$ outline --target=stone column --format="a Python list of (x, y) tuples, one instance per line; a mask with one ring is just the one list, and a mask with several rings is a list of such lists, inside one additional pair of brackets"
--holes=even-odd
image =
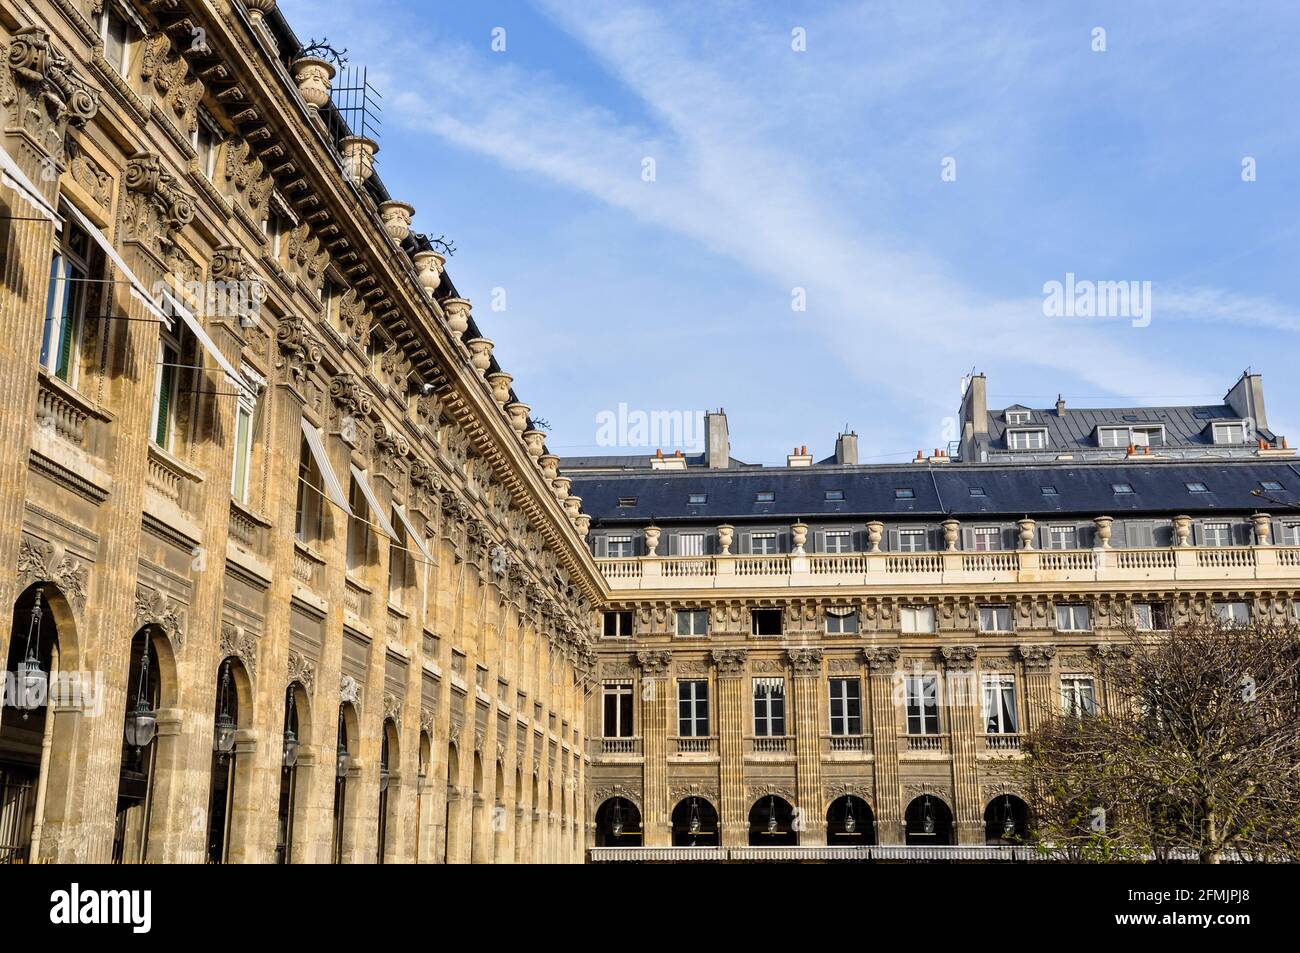
[(821, 670), (823, 653), (822, 648), (790, 648), (787, 653), (793, 675), (794, 735), (796, 762), (796, 805), (802, 812), (804, 828), (799, 834), (799, 844), (820, 845), (826, 842), (825, 817), (822, 809), (820, 713), (823, 707)]
[(672, 707), (670, 671), (672, 654), (668, 650), (638, 651), (635, 657), (642, 670), (641, 683), (641, 730), (644, 762), (643, 799), (644, 814), (642, 820), (645, 846), (667, 846), (671, 844), (671, 827), (667, 804), (667, 738), (669, 715)]
[(901, 843), (903, 818), (899, 778), (898, 735), (894, 703), (895, 676), (900, 650), (895, 646), (869, 648), (863, 651), (869, 671), (868, 685), (872, 731), (876, 823), (879, 842), (883, 844)]
[(946, 669), (944, 674), (953, 779), (954, 804), (957, 844), (979, 844), (984, 842), (983, 815), (978, 778), (977, 753), (982, 731), (981, 694), (976, 666), (977, 647), (968, 645), (942, 646), (938, 651)]
[(719, 806), (720, 844), (725, 847), (746, 845), (748, 833), (748, 819), (744, 778), (745, 732), (747, 708), (744, 677), (747, 649), (724, 649), (711, 652), (716, 668), (718, 703), (716, 722), (719, 739), (720, 773)]
[(1051, 684), (1051, 673), (1052, 661), (1056, 653), (1056, 646), (1051, 643), (1022, 644), (1018, 648), (1024, 669), (1025, 681), (1027, 731), (1032, 731), (1054, 712), (1059, 710), (1059, 702), (1054, 704), (1055, 699)]

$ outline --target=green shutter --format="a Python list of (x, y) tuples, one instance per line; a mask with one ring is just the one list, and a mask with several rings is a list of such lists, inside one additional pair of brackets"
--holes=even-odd
[[(155, 437), (155, 442), (159, 447), (166, 448), (169, 427), (170, 401), (174, 368), (168, 363), (160, 368), (159, 382), (158, 408)], [(170, 349), (163, 348), (163, 361), (168, 361), (170, 357)]]

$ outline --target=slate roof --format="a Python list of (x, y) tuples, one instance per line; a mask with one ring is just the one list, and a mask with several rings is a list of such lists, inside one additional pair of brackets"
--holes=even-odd
[[(582, 498), (582, 510), (600, 522), (698, 521), (706, 523), (771, 518), (775, 520), (805, 519), (994, 516), (1010, 517), (1073, 514), (1088, 518), (1137, 512), (1192, 515), (1219, 512), (1283, 511), (1285, 507), (1250, 495), (1265, 480), (1280, 482), (1285, 489), (1268, 493), (1277, 500), (1300, 503), (1300, 465), (1290, 460), (1063, 464), (926, 464), (815, 468), (767, 468), (755, 470), (664, 471), (592, 475), (571, 472), (572, 492)], [(774, 503), (757, 503), (756, 493), (773, 491)], [(690, 506), (687, 502), (690, 494), (706, 494), (707, 502)], [(827, 490), (843, 491), (844, 501), (827, 501)], [(1209, 492), (1189, 492), (1187, 483), (1204, 483)], [(911, 489), (912, 499), (897, 499), (895, 489)], [(1115, 484), (1130, 484), (1133, 493), (1115, 493)], [(635, 498), (635, 506), (619, 506), (619, 498)], [(972, 496), (971, 487), (983, 490), (983, 496)], [(1055, 488), (1055, 494), (1044, 494), (1043, 487)]]
[[(1225, 404), (1212, 405), (1124, 408), (1066, 408), (1063, 416), (1058, 416), (1054, 408), (1042, 410), (1013, 405), (1003, 410), (991, 410), (988, 414), (988, 449), (1005, 449), (1006, 410), (1028, 410), (1031, 416), (1028, 423), (1011, 425), (1013, 429), (1026, 428), (1045, 428), (1048, 433), (1050, 451), (1098, 450), (1096, 428), (1100, 425), (1138, 426), (1162, 423), (1165, 429), (1166, 447), (1215, 447), (1210, 426), (1214, 422), (1239, 421), (1241, 417)], [(1246, 446), (1253, 449), (1261, 437), (1272, 443), (1276, 436), (1270, 431), (1255, 428), (1249, 436)]]
[[(596, 455), (563, 457), (558, 465), (561, 471), (600, 469), (602, 470), (651, 469), (654, 457), (651, 453), (641, 455)], [(707, 467), (707, 456), (703, 452), (693, 454), (684, 454), (688, 468)], [(729, 468), (745, 468), (757, 466), (729, 457)], [(671, 457), (670, 453), (666, 451), (665, 457)]]

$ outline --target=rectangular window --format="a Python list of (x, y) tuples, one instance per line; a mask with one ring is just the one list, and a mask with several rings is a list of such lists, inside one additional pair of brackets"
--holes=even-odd
[(152, 436), (155, 444), (166, 451), (171, 449), (179, 373), (179, 349), (174, 338), (164, 332), (158, 347), (158, 363), (153, 401)]
[(1002, 550), (1002, 531), (996, 527), (976, 527), (971, 530), (972, 549), (977, 552)]
[(1157, 426), (1149, 427), (1134, 427), (1131, 431), (1131, 441), (1135, 446), (1144, 447), (1162, 447), (1165, 443), (1165, 436), (1163, 427)]
[(1283, 491), (1284, 489), (1283, 485), (1278, 481), (1266, 480), (1260, 483), (1261, 489), (1268, 491)]
[(777, 539), (775, 533), (753, 533), (750, 538), (750, 550), (751, 554), (760, 555), (768, 555), (777, 553)]
[(352, 513), (348, 520), (346, 566), (348, 570), (353, 570), (366, 564), (368, 555), (369, 529), (365, 516), (368, 512), (368, 504), (358, 481), (354, 478), (350, 482), (348, 503)]
[(1008, 445), (1010, 449), (1023, 450), (1044, 449), (1047, 445), (1047, 436), (1045, 430), (1014, 430), (1008, 432)]
[(1202, 482), (1188, 482), (1184, 484), (1189, 493), (1207, 493), (1209, 488)]
[(191, 135), (191, 141), (196, 153), (199, 172), (211, 182), (215, 177), (217, 160), (221, 138), (214, 121), (201, 112), (196, 122), (194, 130)]
[(751, 622), (752, 634), (756, 636), (773, 636), (782, 634), (782, 623), (783, 613), (781, 609), (751, 609)]
[(1063, 631), (1091, 631), (1090, 607), (1084, 604), (1056, 604), (1056, 615), (1057, 629)]
[(403, 596), (410, 582), (410, 555), (408, 538), (404, 523), (399, 517), (395, 509), (389, 518), (396, 536), (389, 543), (389, 577), (388, 586), (390, 603), (400, 607), (403, 603)]
[(1103, 427), (1098, 429), (1098, 446), (1103, 447), (1126, 447), (1130, 442), (1130, 430), (1126, 427)]
[(232, 475), (231, 494), (239, 503), (247, 504), (249, 495), (249, 473), (251, 465), (253, 442), (253, 430), (256, 406), (255, 399), (246, 395), (241, 395), (238, 400), (235, 433), (234, 465)]
[(825, 532), (825, 545), (827, 553), (847, 553), (851, 551), (852, 545), (852, 535), (850, 531), (844, 530), (836, 530)]
[(75, 384), (76, 369), (80, 353), (80, 341), (88, 275), (87, 256), (89, 249), (89, 236), (70, 221), (65, 227), (65, 238), (52, 258), (40, 357), (41, 365), (52, 375), (70, 384)]
[(1061, 550), (1077, 548), (1077, 535), (1076, 528), (1072, 526), (1051, 525), (1048, 532), (1048, 545), (1050, 549), (1057, 549)]
[(924, 676), (907, 676), (905, 680), (906, 694), (907, 735), (938, 735), (940, 730), (937, 697), (937, 676), (926, 675)]
[(897, 534), (898, 548), (900, 552), (919, 552), (927, 550), (927, 532), (923, 529), (908, 528), (910, 529), (900, 529)]
[(915, 633), (920, 634), (930, 634), (936, 632), (936, 615), (934, 606), (905, 606), (900, 609), (900, 624), (901, 632), (907, 634)]
[(682, 533), (677, 536), (678, 555), (685, 556), (704, 556), (704, 547), (705, 535), (701, 533)]
[(826, 501), (844, 501), (844, 492), (841, 490), (826, 490), (824, 496)]
[(1062, 705), (1064, 713), (1074, 716), (1096, 714), (1096, 704), (1093, 677), (1085, 675), (1067, 674), (1061, 677)]
[(1241, 444), (1246, 442), (1246, 431), (1244, 423), (1215, 423), (1213, 427), (1213, 440), (1215, 444)]
[(1031, 415), (1029, 411), (1025, 410), (1020, 410), (1010, 411), (1005, 412), (1006, 422), (1010, 425), (1015, 425), (1028, 423)]
[(1215, 601), (1214, 606), (1214, 615), (1217, 620), (1227, 625), (1234, 626), (1244, 626), (1250, 623), (1250, 609), (1245, 601)]
[(618, 558), (632, 557), (633, 553), (633, 540), (631, 536), (611, 536), (607, 538), (607, 552), (609, 557)]
[(774, 491), (760, 491), (756, 493), (755, 500), (756, 503), (774, 503), (775, 495)]
[(696, 494), (689, 494), (688, 499), (688, 505), (702, 505), (707, 503), (707, 494), (700, 493)]
[(983, 681), (983, 701), (985, 728), (986, 734), (1014, 734), (1018, 732), (1018, 722), (1016, 710), (1015, 680), (1013, 675), (985, 675)]
[(1012, 632), (1012, 619), (1010, 606), (1004, 605), (981, 605), (979, 609), (979, 627), (981, 632)]
[(826, 609), (826, 632), (833, 635), (856, 634), (859, 629), (857, 610), (851, 607), (832, 607)]
[(753, 678), (754, 724), (754, 736), (759, 737), (783, 737), (785, 733), (785, 693), (784, 678)]
[(131, 44), (134, 32), (130, 23), (114, 6), (112, 0), (107, 1), (99, 18), (99, 34), (104, 46), (104, 58), (121, 76), (126, 76), (130, 65)]
[(985, 497), (986, 493), (983, 487), (969, 487), (969, 496), (974, 497)]
[(1134, 493), (1132, 486), (1127, 483), (1117, 483), (1112, 485), (1112, 491), (1117, 495), (1126, 495)]
[(629, 609), (619, 611), (608, 611), (604, 613), (603, 622), (603, 636), (608, 637), (618, 638), (629, 637), (633, 634), (633, 612)]
[(1049, 485), (1045, 485), (1040, 487), (1043, 496), (1054, 496), (1058, 495), (1056, 487)]
[(1168, 608), (1164, 603), (1134, 603), (1134, 624), (1137, 629), (1143, 631), (1163, 631), (1169, 629)]
[(678, 682), (678, 696), (679, 714), (678, 733), (680, 737), (705, 737), (709, 735), (708, 686), (708, 680), (684, 680)]
[(618, 500), (618, 506), (621, 508), (628, 508), (635, 507), (638, 501), (638, 497), (620, 497)]
[(1279, 542), (1283, 545), (1288, 546), (1300, 546), (1300, 522), (1285, 522), (1281, 524), (1281, 533)]
[(830, 678), (829, 683), (829, 714), (830, 734), (840, 736), (856, 736), (862, 734), (861, 685), (859, 678)]
[(697, 636), (704, 636), (708, 634), (708, 609), (689, 609), (676, 611), (676, 627), (677, 635), (686, 637)]
[(894, 492), (896, 500), (913, 499), (915, 495), (913, 488), (895, 488)]
[(633, 686), (629, 683), (605, 684), (603, 695), (603, 722), (604, 738), (624, 738), (633, 736)]
[(305, 436), (300, 445), (299, 483), (297, 490), (296, 525), (296, 535), (298, 540), (305, 543), (317, 540), (322, 534), (322, 522), (323, 478), (308, 445)]
[(1208, 547), (1221, 547), (1231, 545), (1231, 529), (1229, 524), (1225, 522), (1202, 523), (1200, 538), (1201, 545)]

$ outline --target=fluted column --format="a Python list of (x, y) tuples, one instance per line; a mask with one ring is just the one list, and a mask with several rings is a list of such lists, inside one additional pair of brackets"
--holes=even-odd
[(671, 844), (671, 827), (667, 804), (667, 739), (669, 712), (672, 704), (670, 685), (671, 652), (666, 650), (636, 652), (636, 658), (642, 670), (641, 683), (641, 729), (644, 761), (643, 800), (643, 841), (646, 846), (666, 846)]
[(1032, 731), (1060, 707), (1053, 704), (1054, 698), (1051, 683), (1051, 671), (1052, 661), (1056, 653), (1056, 645), (1042, 643), (1020, 645), (1018, 650), (1021, 657), (1025, 675), (1026, 713), (1026, 730)]
[(980, 801), (977, 760), (977, 753), (981, 730), (981, 694), (976, 667), (977, 650), (975, 646), (941, 646), (939, 653), (945, 668), (945, 689), (949, 719), (956, 831), (958, 844), (983, 844), (983, 806)]
[(799, 834), (799, 844), (817, 845), (826, 843), (825, 817), (822, 808), (822, 788), (820, 766), (820, 712), (823, 706), (821, 673), (823, 652), (820, 648), (791, 648), (787, 652), (793, 675), (793, 686), (796, 768), (796, 796), (802, 815), (803, 829)]
[(716, 667), (718, 706), (716, 722), (719, 739), (720, 771), (720, 796), (719, 800), (720, 844), (725, 847), (747, 844), (748, 820), (744, 779), (744, 754), (746, 715), (747, 709), (744, 677), (747, 649), (724, 649), (711, 652)]
[(900, 650), (895, 646), (865, 649), (864, 655), (869, 671), (868, 685), (870, 697), (872, 732), (873, 736), (875, 805), (877, 832), (880, 844), (901, 843), (903, 818), (899, 780), (898, 735), (894, 700), (895, 676)]

